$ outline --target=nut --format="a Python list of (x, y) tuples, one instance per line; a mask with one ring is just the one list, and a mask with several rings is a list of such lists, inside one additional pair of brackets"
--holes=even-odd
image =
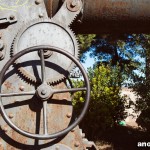
[(73, 11), (71, 12), (76, 12), (77, 11), (81, 8), (82, 4), (82, 1), (80, 0), (68, 0), (67, 2), (67, 6), (68, 10)]

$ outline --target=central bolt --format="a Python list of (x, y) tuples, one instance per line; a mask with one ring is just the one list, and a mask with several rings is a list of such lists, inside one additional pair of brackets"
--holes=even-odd
[(77, 1), (75, 0), (73, 0), (71, 4), (72, 7), (75, 7), (77, 5)]
[(41, 93), (43, 95), (44, 95), (48, 92), (46, 90), (42, 90)]

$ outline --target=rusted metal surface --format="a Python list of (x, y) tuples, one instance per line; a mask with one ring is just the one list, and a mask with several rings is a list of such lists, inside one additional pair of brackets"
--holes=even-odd
[[(0, 96), (1, 100), (0, 103), (1, 107), (0, 109), (1, 113), (0, 118), (0, 149), (8, 150), (15, 149), (46, 149), (51, 150), (55, 149), (70, 150), (82, 150), (87, 148), (90, 143), (86, 144), (78, 126), (79, 123), (85, 114), (88, 107), (90, 94), (90, 88), (88, 78), (83, 68), (73, 55), (65, 53), (66, 47), (66, 43), (77, 39), (73, 36), (73, 39), (67, 40), (64, 46), (59, 48), (64, 49), (60, 53), (71, 59), (80, 69), (84, 78), (86, 87), (82, 88), (73, 88), (67, 89), (67, 85), (63, 81), (55, 83), (55, 86), (51, 87), (46, 83), (47, 68), (52, 66), (51, 65), (45, 66), (44, 51), (49, 49), (40, 47), (40, 53), (36, 53), (41, 59), (41, 72), (37, 71), (38, 64), (35, 63), (36, 57), (32, 57), (30, 65), (34, 64), (35, 66), (33, 74), (43, 83), (41, 84), (35, 83), (23, 77), (18, 70), (18, 64), (12, 64), (15, 57), (11, 57), (14, 51), (14, 47), (17, 37), (23, 27), (26, 27), (25, 31), (27, 30), (28, 26), (32, 21), (39, 22), (47, 19), (61, 27), (68, 27), (69, 33), (74, 34), (69, 28), (71, 23), (73, 22), (82, 9), (82, 2), (79, 0), (64, 0), (60, 3), (60, 1), (50, 0), (27, 0), (22, 3), (23, 1), (12, 0), (0, 1), (0, 51), (4, 53), (0, 54), (1, 63), (0, 68), (1, 83), (0, 88)], [(72, 102), (71, 103), (72, 96), (72, 92), (84, 91), (87, 90), (85, 104), (80, 114), (76, 119), (74, 118)], [(58, 29), (54, 30), (53, 29), (49, 31), (47, 30), (43, 32), (43, 41), (42, 40), (42, 36), (36, 34), (35, 37), (39, 37), (39, 41), (43, 42), (39, 44), (37, 39), (34, 46), (43, 45), (46, 39), (45, 36), (49, 37), (58, 44), (54, 46), (59, 47), (60, 43), (64, 43), (64, 39), (66, 36), (62, 33), (62, 40), (57, 40), (57, 35), (54, 37), (45, 34), (51, 31), (55, 34)], [(54, 7), (53, 4), (58, 4), (63, 4), (61, 8), (53, 18), (49, 19), (47, 14), (52, 17)], [(64, 67), (64, 65), (60, 63), (61, 58), (58, 54), (55, 58), (59, 62), (58, 66)], [(26, 42), (28, 38), (23, 38), (23, 43), (19, 44), (21, 45)], [(51, 78), (56, 75), (49, 73), (48, 74)], [(23, 63), (27, 61), (28, 56), (27, 55)], [(78, 46), (77, 41), (72, 45)], [(38, 29), (42, 30), (39, 28), (34, 30), (37, 34)], [(34, 35), (28, 32), (29, 37)], [(29, 39), (30, 43), (35, 39)], [(61, 50), (55, 49), (55, 53)], [(2, 55), (6, 54), (2, 61)], [(48, 53), (46, 60), (48, 61), (49, 55)], [(57, 70), (59, 73), (59, 67), (55, 67)], [(32, 45), (28, 44), (27, 49)], [(5, 63), (10, 62), (9, 66)], [(30, 64), (23, 66), (25, 68)], [(60, 8), (56, 7), (56, 11)], [(48, 40), (48, 44), (52, 45)], [(51, 51), (54, 48), (50, 47)], [(48, 9), (51, 11), (47, 13)], [(45, 8), (48, 6), (47, 11)], [(23, 53), (22, 50), (19, 54)], [(18, 58), (20, 56), (16, 54)], [(35, 47), (36, 51), (37, 47)]]
[[(73, 29), (78, 33), (149, 33), (150, 31), (150, 27), (149, 29), (150, 23), (150, 1), (148, 0), (84, 0), (83, 13), (82, 15), (73, 26)], [(59, 0), (55, 0), (55, 3), (52, 3), (52, 9), (54, 9), (50, 11), (54, 14), (50, 14), (53, 16), (56, 12), (59, 7)]]
[[(68, 146), (72, 149), (75, 150), (82, 150), (84, 146), (82, 140), (82, 136), (80, 136), (80, 131), (78, 126), (71, 132), (70, 132), (65, 136), (64, 137), (52, 140), (36, 140), (25, 137), (19, 134), (12, 129), (5, 123), (1, 117), (0, 118), (1, 122), (0, 137), (0, 148), (5, 150), (18, 149), (29, 149), (33, 150), (38, 149), (53, 149), (53, 145), (60, 143)], [(26, 131), (34, 133), (41, 133), (42, 135), (43, 129), (43, 121), (42, 117), (41, 106), (37, 99), (34, 96), (33, 98), (29, 96), (30, 97), (19, 97), (3, 98), (3, 102), (7, 110), (7, 114), (9, 115), (11, 119), (17, 126)], [(53, 133), (63, 129), (67, 127), (71, 120), (70, 116), (68, 119), (67, 115), (68, 113), (72, 113), (72, 108), (70, 94), (65, 94), (63, 93), (61, 94), (56, 95), (49, 101), (48, 106), (48, 125), (49, 123), (48, 131), (49, 133)], [(15, 75), (13, 75), (4, 82), (3, 87), (3, 91), (9, 92), (10, 91), (19, 91), (19, 89), (14, 87), (18, 87), (21, 84), (25, 84), (20, 78)], [(65, 83), (62, 83), (54, 87), (59, 89), (65, 87)], [(32, 90), (34, 87), (28, 84), (26, 84), (26, 86), (25, 90)], [(76, 143), (80, 143), (77, 147)], [(12, 82), (15, 81), (15, 84)], [(13, 118), (12, 116), (13, 113)]]
[[(14, 124), (15, 124), (20, 128), (26, 131), (33, 133), (38, 133), (42, 134), (43, 132), (42, 104), (40, 102), (36, 97), (28, 96), (20, 96), (18, 97), (11, 97), (3, 98), (3, 103), (5, 107), (7, 113), (10, 118)], [(69, 132), (70, 136), (63, 137), (55, 141), (51, 140), (41, 141), (43, 140), (34, 140), (23, 136), (19, 134), (12, 129), (5, 123), (1, 117), (0, 116), (1, 124), (0, 135), (1, 147), (8, 150), (13, 149), (33, 149), (40, 148), (42, 149), (50, 147), (52, 145), (56, 144), (60, 142), (63, 144), (66, 144), (73, 149), (74, 149), (74, 145), (72, 140), (74, 140), (75, 136), (77, 136), (81, 143), (81, 147), (80, 148), (83, 146), (81, 138), (76, 132)], [(48, 132), (51, 133), (57, 132), (61, 130), (66, 128), (69, 124), (72, 118), (68, 118), (67, 115), (68, 113), (72, 113), (72, 108), (70, 95), (71, 94), (67, 93), (66, 94), (62, 93), (63, 94), (56, 94), (53, 98), (49, 100), (48, 105), (47, 114), (48, 112)], [(28, 84), (21, 80), (22, 79), (15, 74), (7, 78), (3, 84), (2, 91), (5, 92), (20, 92), (20, 91), (19, 87), (24, 85), (25, 87), (24, 91), (33, 90), (35, 86)], [(65, 85), (66, 84), (62, 83), (56, 86), (54, 87), (56, 88), (65, 88)]]

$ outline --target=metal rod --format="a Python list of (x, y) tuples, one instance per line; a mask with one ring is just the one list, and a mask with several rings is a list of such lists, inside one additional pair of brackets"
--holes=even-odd
[(14, 93), (0, 93), (0, 96), (3, 97), (17, 96), (31, 95), (34, 95), (35, 93), (35, 91), (30, 91), (32, 92), (28, 92)]
[(43, 104), (43, 126), (44, 132), (43, 130), (44, 134), (48, 134), (47, 120), (47, 101), (44, 101)]
[(42, 78), (41, 76), (42, 80), (42, 83), (45, 83), (46, 82), (46, 78), (45, 65), (44, 54), (43, 49), (40, 50), (41, 64), (41, 74)]
[[(73, 24), (73, 30), (77, 33), (82, 33), (86, 34), (91, 33), (115, 33), (113, 34), (120, 33), (150, 33), (150, 27), (149, 29), (150, 23), (150, 0), (82, 0), (83, 4), (83, 10), (81, 13), (81, 17), (79, 17), (77, 21)], [(46, 5), (47, 11), (49, 15), (49, 17), (53, 17), (59, 10), (60, 6), (60, 0), (53, 0), (51, 3), (51, 0), (44, 0)]]
[(82, 91), (86, 91), (88, 89), (85, 87), (83, 88), (79, 88), (65, 89), (57, 89), (53, 90), (53, 94), (60, 93), (73, 92)]

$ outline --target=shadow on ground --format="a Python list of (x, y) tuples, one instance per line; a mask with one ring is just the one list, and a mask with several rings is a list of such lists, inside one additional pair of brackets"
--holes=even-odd
[(140, 148), (137, 146), (138, 142), (150, 142), (150, 133), (144, 131), (139, 129), (135, 129), (131, 127), (123, 126), (117, 126), (115, 127), (110, 129), (104, 132), (99, 138), (99, 143), (98, 145), (99, 149), (104, 150), (137, 150), (150, 149), (150, 147), (148, 148), (144, 148), (140, 147)]

